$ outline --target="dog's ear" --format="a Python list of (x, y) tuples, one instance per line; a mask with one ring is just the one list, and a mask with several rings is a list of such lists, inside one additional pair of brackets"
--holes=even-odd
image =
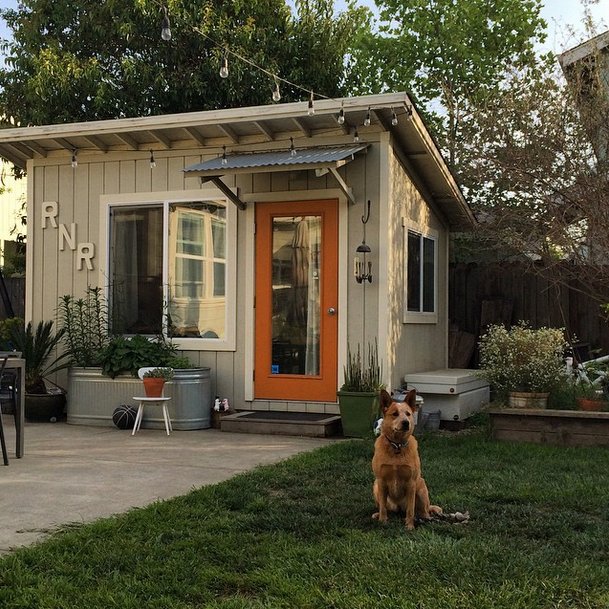
[(380, 393), (380, 404), (382, 412), (384, 413), (389, 406), (390, 406), (393, 401), (393, 400), (390, 394), (384, 389), (382, 389)]
[(414, 413), (418, 408), (418, 405), (416, 401), (416, 389), (411, 389), (408, 393), (406, 399), (406, 401)]

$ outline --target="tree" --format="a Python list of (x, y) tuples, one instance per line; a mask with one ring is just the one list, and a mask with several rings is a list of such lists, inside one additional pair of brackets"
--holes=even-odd
[(472, 104), (498, 89), (510, 68), (522, 69), (535, 63), (534, 43), (545, 38), (545, 23), (539, 16), (541, 0), (399, 0), (377, 0), (379, 11), (378, 35), (360, 38), (355, 55), (358, 79), (354, 88), (359, 91), (376, 92), (380, 89), (396, 91), (406, 89), (412, 94), (431, 123), (450, 164), (456, 167), (460, 161), (461, 124), (470, 113)]
[[(237, 58), (237, 54), (274, 74), (321, 94), (334, 97), (342, 94), (346, 75), (345, 54), (349, 51), (352, 32), (359, 27), (362, 9), (349, 9), (334, 18), (332, 0), (299, 0), (294, 15), (284, 0), (167, 0), (172, 36), (170, 41), (161, 40), (162, 4), (156, 0), (22, 0), (17, 10), (0, 10), (13, 34), (12, 41), (4, 42), (5, 66), (0, 71), (0, 108), (7, 117), (12, 116), (21, 124), (42, 124), (222, 108), (269, 103), (275, 81), (270, 75)], [(295, 87), (286, 86), (282, 88), (283, 100), (305, 99), (307, 94)], [(228, 48), (229, 76), (222, 80), (218, 71)]]
[(609, 298), (607, 279), (609, 268), (609, 158), (607, 151), (609, 116), (609, 89), (591, 91), (590, 83), (602, 82), (600, 71), (609, 64), (598, 59), (575, 64), (569, 83), (564, 81), (555, 62), (540, 63), (536, 68), (513, 74), (500, 91), (479, 104), (465, 130), (469, 129), (467, 154), (468, 176), (468, 196), (481, 221), (475, 246), (478, 250), (483, 242), (489, 250), (500, 250), (531, 263), (531, 268), (558, 283), (563, 283), (586, 294), (600, 303), (607, 303)]

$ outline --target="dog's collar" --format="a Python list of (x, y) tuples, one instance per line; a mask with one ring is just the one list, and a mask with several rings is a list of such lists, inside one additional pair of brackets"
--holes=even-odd
[(386, 439), (390, 444), (394, 450), (396, 454), (400, 453), (402, 448), (405, 448), (408, 444), (408, 440), (407, 440), (403, 442), (396, 442), (392, 441), (389, 437), (384, 434), (383, 434)]

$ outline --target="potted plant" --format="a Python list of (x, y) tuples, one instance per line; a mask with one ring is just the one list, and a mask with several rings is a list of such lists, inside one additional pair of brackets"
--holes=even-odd
[(142, 376), (146, 397), (161, 397), (163, 394), (163, 389), (166, 382), (174, 378), (174, 372), (172, 368), (166, 367), (156, 367), (145, 371)]
[(533, 329), (526, 322), (522, 321), (510, 329), (502, 325), (491, 325), (480, 339), (480, 375), (490, 383), (497, 399), (506, 400), (513, 407), (546, 408), (549, 394), (565, 377), (564, 353), (567, 346), (563, 329), (545, 327)]
[(574, 387), (575, 401), (579, 410), (590, 411), (599, 411), (604, 410), (608, 403), (604, 396), (603, 389), (591, 382), (588, 382), (584, 380), (579, 380), (574, 383)]
[[(59, 310), (62, 326), (65, 330), (64, 343), (71, 360), (68, 376), (69, 399), (67, 405), (68, 423), (103, 426), (113, 426), (112, 416), (116, 407), (129, 402), (133, 396), (141, 394), (141, 381), (137, 377), (138, 370), (143, 367), (169, 367), (174, 369), (174, 378), (169, 393), (172, 398), (172, 421), (174, 428), (182, 430), (208, 428), (211, 423), (211, 372), (209, 367), (194, 367), (188, 357), (179, 354), (175, 345), (163, 337), (136, 335), (128, 337), (109, 334), (107, 314), (108, 306), (103, 289), (89, 286), (83, 299), (68, 295), (61, 297)], [(162, 426), (162, 422), (145, 420), (144, 425)]]
[(374, 346), (368, 344), (366, 358), (364, 359), (359, 345), (354, 353), (348, 345), (347, 354), (347, 362), (344, 368), (344, 382), (337, 394), (344, 436), (364, 438), (371, 435), (374, 421), (379, 417), (379, 393), (382, 386), (382, 368), (378, 356), (378, 346), (375, 340)]
[(65, 391), (48, 378), (52, 374), (69, 366), (69, 357), (67, 353), (55, 354), (63, 338), (63, 330), (54, 333), (53, 326), (53, 321), (40, 321), (34, 330), (30, 321), (25, 327), (23, 323), (10, 326), (10, 340), (15, 349), (21, 352), (25, 362), (25, 417), (30, 420), (45, 421), (55, 421), (62, 417), (66, 400)]

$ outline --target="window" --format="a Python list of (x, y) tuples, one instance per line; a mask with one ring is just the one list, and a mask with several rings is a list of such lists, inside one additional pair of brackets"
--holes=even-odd
[(233, 301), (227, 294), (230, 284), (228, 257), (228, 209), (224, 201), (168, 201), (156, 203), (110, 205), (110, 247), (109, 254), (111, 321), (113, 333), (161, 335), (178, 339), (180, 348), (201, 348), (205, 342), (212, 348), (233, 339), (228, 321), (234, 312)]
[(405, 293), (405, 321), (424, 321), (424, 317), (429, 317), (428, 321), (436, 321), (436, 292), (437, 272), (436, 267), (437, 249), (436, 244), (437, 240), (435, 236), (425, 235), (409, 228), (405, 233), (405, 266), (406, 270)]

